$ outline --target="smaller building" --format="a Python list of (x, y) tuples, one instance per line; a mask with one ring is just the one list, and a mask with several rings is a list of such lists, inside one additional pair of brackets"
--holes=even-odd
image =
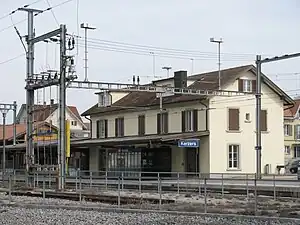
[[(51, 99), (50, 104), (34, 105), (34, 107), (33, 118), (34, 122), (47, 122), (57, 127), (59, 126), (59, 119), (58, 104), (55, 104), (53, 99)], [(70, 121), (71, 136), (78, 138), (88, 138), (90, 135), (90, 131), (86, 125), (83, 121), (76, 107), (77, 106), (67, 106), (66, 115), (66, 119)], [(25, 124), (26, 122), (26, 104), (22, 104), (22, 105), (17, 115), (17, 123), (21, 124)]]
[[(43, 165), (46, 164), (53, 165), (57, 164), (57, 150), (56, 146), (57, 144), (57, 140), (58, 128), (52, 125), (47, 122), (36, 122), (34, 124), (33, 141), (35, 150), (36, 162), (34, 163)], [(2, 148), (3, 142), (4, 139), (7, 145), (6, 158), (6, 168), (22, 169), (25, 168), (25, 152), (24, 148), (20, 148), (12, 151), (8, 148), (13, 144), (13, 125), (11, 124), (5, 126), (5, 137), (3, 137), (3, 133), (0, 131), (0, 143)], [(20, 145), (25, 147), (26, 135), (26, 124), (16, 124), (16, 143), (19, 147)], [(2, 150), (1, 152), (1, 159), (0, 157), (1, 166), (3, 161)], [(3, 125), (1, 125), (0, 130), (3, 130)]]
[(300, 99), (295, 99), (295, 105), (291, 108), (286, 109), (284, 112), (284, 130), (285, 158), (285, 163), (286, 163), (292, 159), (298, 157), (300, 157)]

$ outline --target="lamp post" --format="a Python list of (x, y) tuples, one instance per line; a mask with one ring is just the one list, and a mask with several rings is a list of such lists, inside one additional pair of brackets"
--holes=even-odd
[(150, 52), (150, 53), (153, 57), (153, 74), (154, 78), (156, 78), (155, 69), (156, 65), (155, 64), (155, 53), (154, 52)]
[(85, 30), (85, 60), (84, 58), (85, 64), (85, 77), (84, 81), (88, 81), (88, 56), (87, 41), (87, 31), (90, 30), (94, 30), (97, 28), (88, 25), (87, 23), (83, 23), (79, 26)]
[(221, 90), (221, 68), (220, 70), (221, 64), (221, 58), (220, 53), (221, 49), (221, 45), (223, 42), (224, 41), (220, 38), (221, 39), (210, 38), (210, 42), (213, 43), (217, 43), (218, 45), (218, 89)]
[(2, 130), (2, 137), (3, 146), (2, 157), (2, 180), (4, 180), (4, 176), (6, 168), (6, 128), (6, 117), (9, 110), (13, 110), (13, 145), (17, 144), (16, 143), (16, 116), (17, 104), (15, 100), (13, 103), (14, 104), (0, 104), (0, 111), (2, 114), (3, 121)]
[(167, 77), (169, 77), (169, 70), (173, 68), (171, 67), (166, 66), (162, 67), (163, 70), (167, 70)]

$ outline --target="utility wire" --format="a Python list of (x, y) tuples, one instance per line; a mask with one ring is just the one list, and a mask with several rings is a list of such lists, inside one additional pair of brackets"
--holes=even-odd
[[(23, 8), (26, 8), (39, 2), (43, 0), (37, 0), (33, 2), (25, 5), (24, 4)], [(0, 20), (4, 19), (8, 17), (17, 11), (17, 10), (18, 9), (12, 11), (12, 12), (5, 15), (1, 17), (0, 16)]]
[(0, 65), (10, 62), (21, 57), (25, 55), (25, 53), (19, 55), (4, 61), (0, 62)]
[[(106, 51), (116, 52), (132, 54), (138, 55), (149, 56), (154, 56), (149, 52), (145, 51), (141, 51), (126, 49), (109, 47), (109, 46), (89, 45), (89, 48), (92, 49)], [(178, 55), (173, 53), (155, 53), (156, 58), (157, 57), (166, 58), (181, 59), (186, 60), (190, 60), (191, 58), (191, 56), (182, 55)], [(193, 57), (194, 60), (215, 60), (216, 58), (215, 56), (215, 58), (208, 56), (200, 56), (196, 57)], [(249, 59), (223, 59), (223, 61), (254, 61), (254, 58), (253, 60)], [(84, 45), (79, 44), (79, 47), (84, 47)]]
[(52, 8), (50, 3), (49, 0), (46, 0), (47, 3), (50, 9), (51, 7), (51, 10), (50, 10), (52, 14), (57, 25), (59, 26), (59, 23), (57, 17), (55, 15), (53, 8)]
[[(61, 6), (72, 1), (75, 1), (73, 0), (69, 0), (65, 1), (54, 6), (48, 8), (44, 10), (42, 10), (42, 12), (34, 14), (34, 16), (36, 16), (43, 13), (47, 11), (49, 11), (53, 9)], [(11, 25), (10, 26), (0, 29), (0, 33), (13, 27), (15, 26)], [(19, 21), (14, 24), (16, 25), (22, 23), (28, 20), (27, 19), (27, 18), (24, 19)], [(40, 1), (43, 1), (41, 0), (34, 2), (36, 3)]]
[[(88, 38), (88, 39), (93, 41), (97, 41), (97, 43), (105, 43), (117, 45), (126, 46), (136, 47), (146, 49), (166, 50), (168, 51), (177, 52), (193, 53), (194, 54), (198, 53), (203, 54), (216, 54), (211, 52), (206, 52), (195, 50), (187, 50), (181, 49), (169, 48), (153, 46), (136, 44), (133, 44), (122, 42), (113, 41), (100, 39), (94, 38)], [(246, 56), (255, 56), (255, 54), (247, 53), (221, 53), (224, 55), (231, 54), (229, 55)], [(84, 38), (80, 36), (79, 38), (82, 39)]]
[[(154, 52), (156, 54), (164, 54), (189, 57), (189, 58), (200, 57), (212, 58), (214, 59), (218, 56), (217, 53), (209, 52), (210, 53), (204, 52), (196, 52), (192, 53), (188, 52), (177, 52), (166, 50), (160, 50), (158, 49), (156, 50), (130, 46), (121, 46), (113, 44), (89, 41), (87, 42), (92, 43), (92, 46), (97, 47), (110, 47), (114, 49), (125, 50), (132, 50), (144, 53)], [(224, 56), (222, 60), (228, 58), (228, 57), (238, 59), (246, 59), (251, 61), (251, 60), (255, 59), (255, 58), (254, 54), (253, 57), (247, 56), (249, 57), (243, 56), (239, 56), (234, 54), (230, 55), (230, 53), (229, 53)]]

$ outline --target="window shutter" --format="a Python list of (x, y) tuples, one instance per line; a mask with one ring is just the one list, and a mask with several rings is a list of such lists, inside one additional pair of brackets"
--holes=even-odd
[(105, 138), (109, 137), (108, 136), (108, 121), (107, 118), (104, 122), (105, 130)]
[(292, 136), (292, 125), (289, 125), (289, 136)]
[(252, 92), (255, 93), (256, 93), (256, 80), (252, 80)]
[(145, 121), (145, 115), (142, 116), (142, 121), (141, 125), (142, 135), (145, 135), (145, 124), (146, 126)]
[(115, 137), (118, 137), (119, 136), (118, 131), (118, 118), (116, 118), (115, 121)]
[(193, 131), (198, 131), (198, 110), (196, 109), (194, 110), (193, 111)]
[(239, 92), (243, 92), (244, 91), (243, 88), (243, 79), (238, 79), (238, 90)]
[(168, 113), (164, 113), (164, 117), (163, 121), (164, 125), (163, 123), (164, 129), (164, 133), (168, 133)]
[(261, 122), (260, 120), (261, 124), (261, 131), (267, 131), (267, 111), (265, 110), (261, 110)]
[(145, 134), (145, 115), (139, 115), (138, 120), (138, 135), (140, 135), (140, 136)]
[(161, 113), (158, 113), (157, 116), (157, 134), (161, 134)]
[(138, 116), (138, 135), (141, 136), (141, 116)]
[(97, 139), (100, 138), (100, 122), (98, 119), (96, 122), (96, 137)]
[(123, 137), (124, 135), (124, 131), (125, 133), (124, 128), (124, 118), (121, 118), (120, 121), (120, 130), (121, 128), (120, 134), (121, 132), (120, 136)]
[(239, 129), (239, 109), (229, 109), (229, 116), (228, 121), (229, 119), (228, 129), (231, 131), (238, 131)]
[(181, 118), (182, 122), (181, 120), (182, 124), (182, 132), (185, 132), (186, 130), (186, 126), (185, 122), (186, 112), (184, 111), (183, 110), (181, 114)]

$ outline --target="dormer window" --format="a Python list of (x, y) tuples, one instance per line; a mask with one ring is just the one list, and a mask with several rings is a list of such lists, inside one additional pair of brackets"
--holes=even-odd
[(239, 79), (238, 87), (238, 91), (241, 92), (255, 92), (256, 90), (256, 82), (255, 80), (243, 79)]
[(110, 106), (112, 102), (112, 96), (107, 92), (102, 92), (104, 93), (99, 93), (98, 96), (98, 107), (103, 107)]
[(243, 91), (246, 92), (252, 92), (252, 81), (250, 80), (243, 80)]

